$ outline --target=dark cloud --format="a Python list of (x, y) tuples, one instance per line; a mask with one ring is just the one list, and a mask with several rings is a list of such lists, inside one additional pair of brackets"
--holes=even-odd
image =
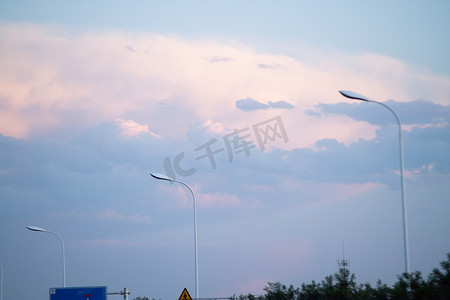
[[(133, 187), (150, 168), (158, 168), (168, 152), (160, 152), (159, 149), (167, 149), (162, 141), (149, 135), (144, 135), (137, 137), (130, 137), (122, 136), (121, 129), (116, 122), (108, 122), (87, 130), (76, 136), (64, 139), (41, 140), (29, 139), (20, 140), (0, 135), (0, 147), (2, 153), (0, 160), (0, 195), (10, 194), (14, 191), (14, 197), (28, 203), (38, 198), (44, 198), (44, 206), (57, 201), (60, 207), (69, 207), (75, 202), (85, 199), (86, 203), (86, 208), (95, 203), (104, 203), (120, 195), (133, 192), (128, 188), (124, 188), (124, 184)], [(28, 195), (31, 191), (36, 194), (35, 199), (31, 199)]]
[[(450, 122), (450, 106), (444, 106), (420, 99), (412, 102), (398, 102), (391, 100), (384, 103), (394, 110), (403, 124), (425, 124), (446, 122)], [(394, 117), (383, 107), (375, 103), (344, 103), (328, 104), (320, 103), (317, 107), (323, 114), (341, 114), (346, 115), (356, 120), (369, 122), (373, 124), (380, 125), (395, 124), (396, 122)], [(309, 111), (308, 114), (313, 115), (317, 113)]]
[[(2, 154), (0, 158), (0, 186), (4, 192), (14, 190), (21, 191), (34, 190), (55, 199), (62, 198), (75, 201), (81, 198), (93, 198), (85, 193), (105, 193), (100, 199), (107, 199), (115, 193), (120, 194), (133, 193), (125, 184), (134, 187), (149, 170), (164, 173), (163, 161), (168, 157), (172, 160), (180, 153), (185, 152), (186, 156), (181, 165), (183, 169), (196, 168), (195, 176), (204, 176), (205, 172), (221, 177), (222, 172), (235, 174), (227, 177), (234, 178), (238, 175), (233, 173), (239, 169), (239, 175), (246, 176), (245, 182), (260, 184), (262, 178), (271, 181), (267, 174), (281, 172), (299, 180), (312, 180), (320, 182), (380, 182), (397, 187), (398, 176), (394, 171), (398, 170), (398, 132), (392, 127), (383, 127), (377, 130), (375, 140), (363, 140), (345, 145), (333, 139), (325, 139), (317, 142), (314, 150), (307, 148), (298, 148), (291, 151), (279, 150), (263, 153), (255, 146), (248, 157), (243, 154), (235, 154), (231, 163), (223, 139), (225, 133), (221, 135), (212, 133), (199, 124), (192, 124), (187, 137), (189, 141), (178, 141), (159, 139), (147, 134), (137, 137), (123, 137), (120, 128), (115, 121), (101, 124), (69, 139), (41, 140), (20, 140), (0, 135), (0, 146)], [(450, 172), (450, 125), (440, 127), (414, 128), (403, 133), (405, 161), (405, 169), (412, 171), (427, 166), (433, 166), (430, 172), (444, 174)], [(213, 151), (222, 150), (215, 155), (217, 168), (213, 171), (207, 159), (197, 159), (205, 150), (195, 150), (210, 142), (213, 138), (217, 140), (211, 147)], [(98, 191), (108, 185), (112, 186), (104, 191)], [(119, 170), (123, 170), (124, 174), (115, 173)]]
[(207, 57), (204, 59), (211, 63), (224, 62), (232, 61), (230, 60), (232, 59), (228, 57), (224, 57), (215, 56), (211, 57)]
[(126, 45), (125, 47), (128, 51), (133, 52), (138, 52), (130, 45)]
[(281, 100), (279, 101), (273, 102), (269, 101), (268, 103), (271, 108), (275, 108), (290, 109), (294, 108), (295, 107), (291, 104), (283, 100)]
[(442, 127), (413, 128), (410, 132), (403, 133), (405, 163), (406, 166), (412, 169), (417, 169), (423, 166), (432, 166), (433, 172), (444, 173), (450, 173), (450, 124)]
[[(310, 115), (317, 116), (321, 113), (326, 114), (339, 114), (346, 115), (356, 120), (363, 121), (382, 126), (377, 132), (377, 137), (369, 141), (361, 140), (348, 146), (347, 152), (335, 152), (340, 148), (332, 146), (319, 156), (330, 152), (333, 156), (340, 155), (338, 160), (348, 162), (340, 167), (341, 171), (347, 170), (343, 176), (354, 174), (359, 170), (368, 175), (371, 169), (375, 180), (383, 180), (388, 178), (387, 174), (393, 175), (390, 170), (398, 170), (398, 130), (388, 125), (396, 125), (395, 117), (384, 107), (375, 103), (347, 103), (325, 104), (321, 103), (317, 106), (320, 110), (306, 112)], [(432, 172), (444, 174), (450, 171), (450, 124), (450, 106), (445, 106), (422, 100), (418, 100), (411, 102), (396, 102), (391, 100), (384, 103), (396, 112), (405, 130), (407, 124), (418, 124), (409, 131), (403, 130), (402, 137), (404, 148), (404, 157), (405, 169), (411, 171), (426, 168), (431, 168)], [(330, 160), (330, 164), (320, 166), (340, 169), (334, 160)], [(324, 156), (320, 161), (327, 161)], [(322, 142), (318, 142), (318, 146), (322, 146)], [(357, 159), (363, 154), (363, 159)], [(385, 174), (382, 178), (381, 174)]]
[(237, 100), (235, 103), (236, 107), (241, 110), (246, 111), (263, 110), (268, 109), (271, 107), (267, 104), (265, 104), (251, 98), (247, 98), (245, 99)]
[(247, 98), (245, 99), (237, 100), (235, 104), (237, 108), (246, 111), (263, 110), (271, 108), (274, 109), (290, 109), (294, 108), (294, 106), (286, 101), (282, 100), (274, 102), (269, 101), (268, 104), (260, 102), (251, 98)]
[(257, 64), (258, 68), (267, 69), (276, 69), (282, 67), (278, 64), (258, 64), (258, 66)]
[[(164, 258), (168, 251), (182, 249), (168, 255), (179, 258), (185, 251), (190, 230), (192, 206), (188, 192), (183, 193), (181, 187), (152, 179), (148, 172), (164, 173), (163, 162), (167, 156), (173, 161), (177, 154), (185, 152), (186, 156), (181, 162), (182, 169), (195, 168), (195, 173), (188, 177), (179, 175), (179, 179), (193, 187), (199, 202), (199, 221), (203, 241), (219, 245), (234, 245), (241, 240), (247, 248), (256, 242), (247, 237), (257, 236), (262, 226), (271, 227), (284, 222), (275, 222), (274, 215), (287, 224), (266, 231), (278, 237), (295, 223), (313, 228), (322, 222), (324, 230), (311, 232), (311, 239), (329, 232), (329, 224), (342, 224), (341, 216), (354, 216), (368, 210), (361, 218), (371, 217), (375, 213), (365, 206), (369, 199), (376, 199), (374, 207), (386, 207), (379, 203), (395, 202), (386, 198), (386, 192), (365, 194), (340, 209), (348, 215), (337, 213), (338, 205), (299, 209), (300, 205), (323, 201), (325, 196), (335, 201), (332, 191), (320, 196), (322, 192), (336, 184), (340, 187), (355, 183), (381, 183), (391, 186), (396, 200), (399, 187), (397, 131), (389, 126), (378, 129), (376, 138), (345, 145), (334, 139), (324, 139), (316, 143), (315, 149), (298, 148), (291, 151), (278, 149), (262, 152), (254, 146), (248, 155), (234, 152), (231, 160), (223, 140), (224, 134), (214, 134), (200, 123), (192, 123), (187, 137), (176, 140), (158, 139), (148, 134), (129, 137), (122, 135), (120, 123), (107, 121), (74, 136), (50, 140), (16, 139), (0, 135), (0, 218), (3, 222), (0, 231), (9, 242), (1, 250), (16, 258), (21, 269), (38, 274), (47, 266), (29, 268), (37, 261), (53, 262), (58, 249), (53, 243), (43, 243), (39, 235), (26, 231), (24, 225), (36, 225), (62, 234), (71, 252), (71, 265), (78, 265), (82, 269), (99, 264), (98, 257), (103, 258), (102, 265), (108, 266), (107, 262), (126, 255), (130, 266), (141, 265), (139, 251), (155, 253)], [(446, 181), (450, 167), (450, 127), (415, 128), (405, 134), (405, 169), (411, 171), (426, 165), (434, 165), (430, 172), (445, 179), (422, 192), (426, 197), (443, 203), (441, 211), (448, 211)], [(218, 168), (212, 169), (207, 159), (196, 159), (206, 152), (194, 150), (212, 139), (218, 139), (211, 146)], [(204, 263), (216, 261), (218, 247), (202, 246)], [(156, 260), (143, 266), (142, 274), (150, 267), (163, 271), (169, 267), (169, 262), (159, 265)], [(144, 225), (130, 221), (130, 216), (151, 218), (152, 223)], [(222, 202), (210, 208), (205, 206), (209, 199), (221, 196)], [(48, 245), (50, 250), (40, 249), (38, 261), (29, 250)], [(86, 247), (88, 240), (107, 242), (104, 248), (93, 245)], [(72, 268), (71, 277), (82, 281), (86, 277)], [(361, 222), (355, 220), (356, 227), (364, 237), (367, 228), (361, 229)], [(140, 246), (116, 247), (115, 242)], [(166, 274), (168, 279), (178, 270), (177, 266)], [(438, 224), (444, 222), (446, 215), (441, 213)], [(419, 224), (429, 225), (433, 216)], [(286, 212), (296, 214), (287, 221)], [(136, 273), (135, 267), (130, 267), (130, 276)], [(363, 203), (364, 211), (354, 207)], [(222, 252), (234, 251), (232, 247)], [(122, 283), (120, 275), (116, 282)]]
[[(370, 140), (360, 140), (349, 145), (345, 145), (333, 139), (326, 139), (318, 141), (315, 145), (319, 151), (305, 148), (300, 148), (285, 152), (285, 160), (277, 168), (285, 168), (285, 172), (302, 180), (309, 180), (327, 182), (353, 183), (376, 182), (389, 185), (395, 189), (399, 188), (399, 178), (398, 174), (399, 166), (399, 154), (397, 129), (390, 127), (377, 130), (377, 138)], [(404, 169), (414, 173), (417, 169), (423, 171), (427, 174), (418, 175), (447, 174), (450, 170), (450, 138), (443, 137), (450, 137), (450, 126), (442, 128), (416, 128), (409, 132), (404, 132), (403, 136), (404, 154)]]

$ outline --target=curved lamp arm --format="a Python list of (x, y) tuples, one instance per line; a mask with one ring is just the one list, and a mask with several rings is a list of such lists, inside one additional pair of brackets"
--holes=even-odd
[(60, 235), (55, 232), (47, 230), (44, 229), (39, 227), (33, 226), (27, 226), (27, 229), (38, 232), (46, 232), (54, 235), (60, 240), (62, 247), (62, 256), (63, 274), (63, 287), (67, 286), (66, 285), (66, 281), (65, 270), (66, 269), (65, 264), (65, 249), (63, 240)]

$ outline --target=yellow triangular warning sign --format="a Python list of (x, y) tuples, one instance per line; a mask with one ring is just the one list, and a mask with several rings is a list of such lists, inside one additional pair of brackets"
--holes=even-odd
[(184, 289), (180, 296), (178, 300), (192, 300), (192, 299), (186, 288), (184, 288)]

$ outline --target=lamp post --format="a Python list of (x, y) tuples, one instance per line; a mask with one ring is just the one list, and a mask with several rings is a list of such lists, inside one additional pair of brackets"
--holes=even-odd
[(0, 263), (0, 300), (2, 300), (3, 290), (3, 267), (1, 261)]
[(188, 185), (181, 181), (176, 180), (165, 175), (156, 173), (150, 173), (150, 175), (154, 178), (159, 180), (163, 180), (171, 182), (175, 182), (184, 185), (190, 192), (193, 198), (194, 218), (194, 247), (195, 255), (194, 253), (195, 259), (194, 257), (195, 267), (195, 299), (199, 299), (198, 278), (198, 259), (197, 226), (197, 220), (196, 205), (196, 201), (195, 196), (192, 190)]
[(61, 237), (56, 233), (52, 231), (49, 231), (39, 227), (33, 226), (27, 226), (27, 229), (37, 232), (46, 232), (54, 235), (57, 236), (61, 243), (62, 247), (62, 256), (63, 274), (63, 287), (67, 286), (66, 285), (65, 266), (65, 254), (64, 243)]
[(395, 111), (385, 104), (368, 98), (357, 93), (349, 91), (339, 91), (339, 93), (345, 97), (352, 99), (366, 102), (370, 102), (378, 104), (388, 109), (394, 116), (396, 120), (398, 125), (399, 147), (400, 168), (401, 186), (402, 215), (403, 227), (403, 236), (404, 252), (404, 256), (405, 272), (409, 274), (410, 270), (409, 261), (408, 231), (407, 225), (406, 204), (405, 188), (404, 179), (404, 170), (403, 147), (401, 131), (401, 123)]

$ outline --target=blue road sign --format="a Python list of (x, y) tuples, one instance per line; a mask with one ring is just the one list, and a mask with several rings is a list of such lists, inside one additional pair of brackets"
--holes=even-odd
[(97, 286), (95, 287), (76, 287), (54, 288), (50, 288), (49, 292), (50, 296), (49, 299), (52, 300), (107, 300), (107, 291), (106, 286)]

